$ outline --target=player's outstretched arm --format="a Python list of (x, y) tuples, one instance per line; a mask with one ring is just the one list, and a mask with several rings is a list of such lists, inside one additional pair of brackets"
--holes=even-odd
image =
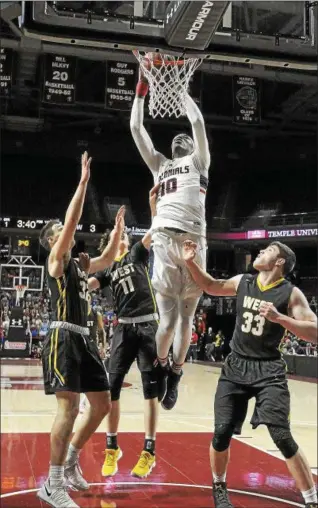
[(110, 235), (110, 239), (107, 245), (101, 254), (101, 255), (95, 258), (91, 259), (89, 273), (95, 273), (99, 271), (103, 270), (107, 268), (111, 265), (115, 258), (118, 251), (119, 246), (122, 235), (125, 227), (125, 223), (124, 219), (126, 210), (124, 205), (118, 210), (115, 221), (115, 225)]
[(141, 70), (136, 90), (136, 94), (131, 112), (130, 125), (132, 136), (139, 151), (144, 161), (151, 171), (155, 179), (159, 170), (160, 164), (166, 159), (163, 155), (155, 150), (153, 143), (147, 131), (144, 126), (144, 107), (145, 97), (148, 91), (148, 84), (146, 80), (142, 75)]
[(238, 275), (230, 279), (226, 280), (221, 279), (217, 280), (212, 277), (207, 273), (195, 262), (195, 258), (197, 251), (197, 244), (191, 241), (185, 241), (183, 245), (183, 258), (190, 273), (193, 279), (202, 291), (213, 296), (236, 296), (238, 286), (243, 275)]
[(192, 127), (192, 131), (195, 149), (195, 153), (203, 163), (206, 170), (210, 165), (210, 153), (208, 140), (207, 138), (205, 124), (203, 116), (199, 108), (195, 102), (187, 92), (186, 97), (186, 107), (187, 115)]
[(280, 324), (289, 331), (301, 339), (316, 343), (318, 342), (317, 335), (317, 317), (313, 311), (311, 310), (308, 302), (305, 296), (299, 288), (294, 287), (291, 294), (289, 304), (289, 309), (288, 309), (290, 316), (280, 314), (273, 304), (266, 302), (262, 302), (260, 306), (260, 315), (263, 316), (270, 321), (279, 323)]
[(87, 186), (90, 176), (90, 170), (91, 158), (89, 158), (86, 151), (82, 156), (82, 169), (80, 182), (66, 212), (64, 225), (61, 233), (57, 241), (50, 252), (49, 261), (49, 272), (52, 277), (59, 277), (63, 274), (64, 270), (63, 258), (71, 249), (77, 226), (82, 214), (83, 206), (86, 194)]
[[(149, 203), (151, 211), (151, 217), (153, 220), (153, 218), (157, 213), (156, 205), (160, 184), (158, 183), (150, 190), (149, 195)], [(151, 228), (144, 236), (141, 241), (146, 249), (149, 250), (150, 248), (152, 237)]]

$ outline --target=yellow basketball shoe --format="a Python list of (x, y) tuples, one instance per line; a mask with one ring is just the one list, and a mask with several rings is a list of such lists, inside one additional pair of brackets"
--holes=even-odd
[(115, 475), (118, 471), (118, 462), (122, 456), (123, 455), (122, 450), (118, 447), (116, 450), (112, 449), (106, 449), (105, 452), (105, 458), (104, 463), (102, 469), (102, 476), (105, 477), (110, 477)]
[(137, 463), (133, 470), (131, 471), (131, 475), (135, 477), (141, 478), (145, 478), (149, 475), (156, 464), (155, 460), (155, 456), (148, 452), (144, 450), (143, 450)]

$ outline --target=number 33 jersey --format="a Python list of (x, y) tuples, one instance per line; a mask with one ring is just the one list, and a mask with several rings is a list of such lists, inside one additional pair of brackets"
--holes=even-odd
[(232, 350), (242, 356), (259, 359), (272, 359), (281, 357), (279, 349), (285, 330), (280, 324), (271, 322), (264, 317), (260, 316), (259, 311), (260, 304), (264, 301), (272, 303), (280, 313), (287, 315), (290, 296), (293, 288), (293, 285), (285, 279), (281, 279), (267, 286), (262, 286), (259, 280), (258, 276), (248, 275), (243, 275), (238, 287), (237, 294), (237, 313), (235, 329), (231, 345)]
[(205, 236), (206, 232), (205, 209), (205, 201), (208, 184), (208, 168), (205, 168), (199, 157), (193, 153), (191, 155), (171, 160), (165, 160), (161, 165), (155, 179), (156, 183), (160, 183), (157, 204), (157, 213), (153, 221), (152, 230), (164, 227), (177, 228), (193, 234), (197, 234)]
[(70, 258), (69, 262), (62, 276), (56, 279), (50, 276), (46, 265), (46, 270), (48, 286), (51, 296), (51, 302), (54, 321), (64, 321), (78, 325), (78, 326), (87, 327), (88, 303), (88, 277), (86, 273), (80, 269), (79, 263), (74, 258)]
[(101, 290), (109, 285), (112, 291), (115, 310), (118, 318), (132, 318), (157, 313), (156, 303), (148, 271), (149, 252), (140, 241), (133, 246), (130, 251), (115, 260), (111, 267), (103, 272), (99, 272), (93, 276), (99, 281)]

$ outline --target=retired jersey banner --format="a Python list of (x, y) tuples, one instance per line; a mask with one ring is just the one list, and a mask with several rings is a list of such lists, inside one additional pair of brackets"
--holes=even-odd
[(137, 76), (137, 64), (129, 62), (108, 61), (106, 71), (106, 84), (105, 103), (105, 107), (118, 110), (130, 110), (134, 99)]
[(76, 57), (64, 55), (57, 55), (47, 54), (45, 60), (44, 80), (43, 91), (43, 102), (54, 104), (72, 105), (75, 101), (76, 87), (76, 65), (77, 61)]
[(260, 80), (257, 78), (245, 76), (233, 76), (233, 122), (237, 124), (252, 125), (260, 124), (261, 118), (261, 108), (260, 85)]
[(10, 48), (6, 48), (2, 47), (0, 50), (0, 95), (3, 97), (9, 97), (11, 93), (12, 84), (13, 64), (13, 50)]

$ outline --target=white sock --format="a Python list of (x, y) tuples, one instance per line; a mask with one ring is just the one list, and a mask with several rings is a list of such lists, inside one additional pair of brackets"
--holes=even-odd
[(64, 466), (58, 466), (50, 465), (49, 472), (49, 476), (50, 486), (54, 487), (56, 485), (61, 485), (64, 481)]
[(216, 483), (224, 483), (226, 480), (226, 473), (225, 473), (222, 475), (218, 475), (213, 472), (213, 482)]
[(317, 503), (318, 501), (317, 495), (317, 491), (315, 486), (313, 486), (310, 490), (306, 491), (302, 491), (301, 493), (303, 497), (306, 504), (309, 503)]
[(68, 465), (73, 465), (77, 460), (81, 450), (80, 450), (76, 448), (70, 443), (68, 450), (65, 464)]

